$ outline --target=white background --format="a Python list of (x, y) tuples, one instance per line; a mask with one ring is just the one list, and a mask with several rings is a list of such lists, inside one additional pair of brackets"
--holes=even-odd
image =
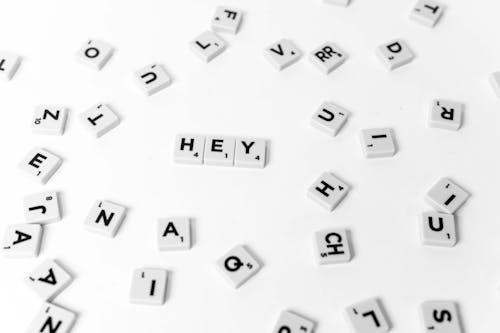
[[(280, 312), (289, 308), (318, 321), (317, 332), (349, 332), (342, 310), (350, 304), (373, 296), (381, 298), (397, 333), (423, 332), (418, 313), (419, 303), (431, 299), (450, 299), (459, 302), (466, 332), (498, 332), (500, 328), (498, 187), (500, 103), (487, 83), (489, 73), (500, 69), (498, 1), (448, 1), (448, 9), (436, 29), (430, 29), (407, 19), (414, 0), (355, 1), (347, 8), (323, 4), (318, 0), (224, 0), (141, 1), (91, 0), (85, 1), (11, 1), (2, 3), (0, 47), (23, 55), (23, 62), (13, 81), (0, 84), (0, 138), (2, 150), (0, 169), (1, 226), (23, 222), (22, 196), (45, 190), (61, 191), (64, 219), (47, 227), (40, 256), (35, 259), (0, 259), (0, 312), (2, 332), (23, 332), (42, 305), (33, 291), (23, 284), (23, 278), (46, 257), (56, 258), (74, 274), (75, 280), (54, 302), (79, 313), (73, 332), (196, 332), (241, 333), (270, 332)], [(173, 164), (174, 135), (181, 132), (257, 136), (270, 140), (269, 165), (261, 170)], [(419, 242), (418, 215), (429, 208), (423, 201), (424, 194), (437, 179), (447, 175), (473, 194), (458, 214), (459, 244), (453, 249), (422, 247)], [(351, 57), (328, 77), (322, 74), (306, 59), (279, 73), (263, 57), (263, 48), (282, 37), (291, 38), (306, 54), (328, 39), (339, 44)], [(216, 5), (230, 4), (247, 12), (239, 34), (222, 36), (229, 44), (228, 50), (207, 65), (190, 52), (188, 42), (208, 27)], [(135, 306), (127, 302), (132, 270), (142, 266), (163, 266), (171, 272), (168, 300), (162, 307)], [(318, 229), (346, 226), (352, 232), (355, 256), (350, 264), (318, 267), (312, 256), (312, 235)], [(264, 263), (263, 270), (237, 291), (230, 288), (215, 269), (214, 262), (232, 246), (245, 243)], [(195, 246), (188, 252), (158, 252), (155, 240), (156, 221), (160, 217), (179, 215), (194, 217)], [(118, 236), (112, 240), (85, 231), (82, 222), (96, 199), (113, 200), (130, 208)], [(46, 186), (37, 185), (18, 171), (16, 165), (33, 146), (42, 146), (65, 158), (61, 168)], [(306, 190), (322, 172), (333, 171), (353, 188), (335, 212), (329, 213), (306, 197)], [(393, 126), (400, 151), (393, 158), (369, 160), (363, 158), (357, 135), (363, 127)], [(429, 105), (433, 97), (454, 99), (466, 103), (464, 127), (458, 132), (426, 128)], [(36, 104), (66, 104), (70, 109), (66, 133), (61, 137), (32, 135), (30, 121)], [(78, 121), (77, 115), (98, 102), (109, 103), (124, 121), (101, 139), (92, 139)], [(328, 137), (309, 125), (309, 117), (324, 100), (333, 100), (354, 113), (337, 137)], [(145, 97), (132, 80), (132, 72), (154, 61), (162, 63), (175, 79), (170, 87), (152, 97)], [(375, 56), (375, 47), (394, 38), (404, 38), (418, 55), (414, 62), (389, 74)], [(74, 54), (88, 38), (101, 38), (117, 48), (110, 61), (100, 73), (77, 62)]]

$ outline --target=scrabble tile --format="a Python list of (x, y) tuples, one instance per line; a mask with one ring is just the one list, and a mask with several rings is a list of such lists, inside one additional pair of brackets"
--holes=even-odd
[(205, 144), (204, 161), (205, 164), (209, 165), (230, 166), (234, 166), (234, 160), (235, 146), (236, 140), (234, 137), (220, 136), (207, 136)]
[(495, 72), (490, 75), (490, 79), (489, 80), (492, 87), (497, 97), (500, 98), (500, 70), (499, 72)]
[(69, 333), (76, 319), (76, 314), (68, 310), (50, 303), (44, 303), (41, 309), (28, 328), (27, 333)]
[(190, 218), (178, 217), (176, 218), (163, 218), (158, 221), (158, 228), (157, 230), (159, 251), (179, 250), (186, 250), (190, 249), (191, 245), (191, 235)]
[(320, 265), (350, 262), (351, 258), (350, 244), (346, 229), (329, 229), (327, 230), (322, 230), (315, 233), (316, 251), (316, 255)]
[(114, 237), (119, 229), (126, 214), (126, 209), (125, 207), (109, 201), (96, 201), (92, 207), (84, 223), (87, 230), (109, 237)]
[(457, 305), (451, 301), (427, 301), (421, 304), (421, 316), (426, 333), (462, 333), (462, 328), (461, 321)]
[(262, 139), (240, 138), (236, 138), (235, 155), (234, 164), (236, 167), (259, 168), (264, 168), (266, 161), (266, 141)]
[(110, 109), (107, 105), (103, 104), (99, 104), (92, 107), (80, 115), (81, 121), (84, 127), (88, 129), (91, 134), (98, 138), (105, 134), (120, 124), (120, 120), (117, 114)]
[(71, 275), (55, 261), (50, 259), (48, 259), (43, 262), (33, 271), (29, 275), (25, 280), (25, 283), (32, 288), (43, 301), (51, 301), (67, 287), (71, 283), (72, 279)]
[(238, 288), (246, 282), (260, 270), (261, 266), (260, 264), (244, 246), (238, 245), (233, 248), (217, 261), (216, 266), (219, 271), (229, 284), (235, 288)]
[(326, 42), (321, 45), (311, 52), (309, 57), (311, 62), (324, 74), (328, 74), (339, 66), (344, 63), (348, 56), (341, 48), (332, 42)]
[(18, 166), (22, 172), (41, 183), (41, 184), (45, 184), (49, 180), (62, 164), (62, 159), (56, 155), (42, 148), (36, 147), (30, 151)]
[(336, 136), (337, 134), (344, 125), (350, 115), (350, 112), (336, 104), (331, 102), (324, 102), (317, 110), (313, 115), (311, 119), (311, 124), (316, 128), (331, 136)]
[(432, 104), (429, 120), (429, 126), (432, 127), (447, 129), (452, 130), (457, 130), (461, 127), (462, 123), (462, 116), (464, 108), (463, 104), (458, 102), (443, 100), (434, 100)]
[(361, 132), (361, 141), (362, 147), (365, 157), (369, 158), (392, 157), (396, 152), (396, 147), (394, 138), (392, 132), (391, 128), (375, 128), (373, 129), (366, 129)]
[(267, 59), (276, 69), (280, 71), (291, 65), (299, 60), (302, 56), (302, 52), (296, 47), (294, 43), (289, 40), (285, 39), (281, 39), (271, 45), (265, 49), (264, 54)]
[(445, 213), (452, 214), (466, 202), (470, 195), (470, 194), (463, 189), (451, 180), (447, 178), (442, 178), (426, 193), (426, 201), (433, 207), (437, 210)]
[(5, 51), (0, 51), (0, 76), (3, 80), (8, 81), (12, 79), (18, 68), (21, 63), (21, 57), (13, 53)]
[(349, 186), (340, 180), (335, 176), (328, 172), (324, 172), (312, 185), (308, 191), (308, 196), (314, 201), (329, 211), (333, 211), (338, 204), (343, 200), (349, 190)]
[(415, 56), (413, 52), (407, 44), (402, 40), (398, 39), (382, 45), (377, 48), (377, 54), (379, 58), (389, 70), (392, 70), (407, 64), (413, 60)]
[(97, 40), (88, 40), (80, 49), (77, 53), (77, 58), (83, 63), (97, 70), (101, 70), (111, 57), (113, 53), (113, 47), (109, 44), (103, 41)]
[(170, 76), (167, 72), (162, 65), (156, 63), (147, 66), (135, 72), (136, 81), (138, 85), (145, 93), (148, 96), (152, 95), (162, 90), (170, 85), (172, 80)]
[(13, 258), (20, 258), (37, 257), (39, 253), (42, 237), (43, 230), (41, 225), (37, 224), (15, 224), (6, 226), (2, 247), (4, 257)]
[(384, 333), (390, 331), (390, 324), (385, 316), (380, 303), (377, 299), (369, 299), (350, 306), (346, 310), (347, 315), (354, 333)]
[(324, 0), (324, 2), (328, 4), (332, 4), (336, 5), (345, 6), (349, 5), (350, 1), (351, 0)]
[(37, 134), (52, 135), (62, 135), (64, 132), (67, 116), (67, 108), (62, 106), (38, 106), (35, 110), (33, 119), (32, 124), (33, 133)]
[(152, 268), (140, 268), (133, 271), (132, 281), (129, 298), (131, 303), (149, 305), (163, 305), (166, 300), (168, 273), (166, 269)]
[(178, 163), (191, 164), (203, 164), (204, 157), (205, 143), (205, 136), (197, 135), (183, 134), (179, 134), (176, 138), (174, 150), (174, 161)]
[(225, 32), (233, 34), (237, 33), (243, 17), (243, 11), (232, 8), (221, 6), (217, 7), (211, 26), (213, 30), (219, 32)]
[(216, 33), (207, 30), (190, 42), (190, 46), (192, 51), (203, 60), (207, 63), (219, 55), (225, 50), (226, 46), (226, 42), (220, 37)]
[(272, 332), (275, 333), (312, 333), (316, 324), (313, 321), (295, 313), (290, 311), (283, 311), (280, 315), (278, 320)]
[(422, 214), (421, 221), (421, 239), (423, 244), (426, 245), (451, 247), (456, 244), (457, 240), (454, 215), (434, 212), (426, 212)]
[(444, 10), (444, 5), (439, 2), (431, 0), (419, 0), (412, 10), (410, 16), (410, 18), (417, 22), (429, 27), (434, 27), (442, 15)]
[(46, 224), (59, 221), (61, 219), (61, 215), (59, 203), (58, 193), (54, 191), (45, 192), (37, 193), (25, 196), (23, 201), (24, 203), (24, 210), (26, 222), (31, 223), (35, 223)]

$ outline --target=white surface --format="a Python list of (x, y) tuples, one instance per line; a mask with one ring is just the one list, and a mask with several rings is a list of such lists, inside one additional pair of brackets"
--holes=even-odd
[[(2, 162), (0, 166), (2, 225), (23, 222), (22, 198), (26, 194), (49, 190), (61, 191), (63, 221), (47, 227), (39, 259), (0, 260), (0, 309), (3, 331), (23, 331), (41, 308), (41, 302), (23, 283), (23, 277), (44, 258), (52, 257), (66, 263), (75, 280), (54, 302), (79, 313), (73, 332), (187, 332), (250, 333), (271, 331), (281, 310), (292, 309), (318, 322), (317, 332), (349, 332), (342, 311), (349, 305), (374, 296), (381, 298), (397, 333), (421, 332), (418, 308), (426, 299), (449, 299), (458, 301), (466, 332), (499, 332), (500, 285), (498, 199), (500, 160), (498, 156), (500, 103), (488, 82), (488, 75), (500, 69), (498, 1), (451, 1), (441, 21), (431, 30), (408, 19), (414, 0), (355, 1), (347, 8), (326, 5), (319, 0), (226, 0), (224, 4), (246, 10), (240, 33), (224, 36), (229, 49), (207, 65), (190, 52), (189, 41), (209, 26), (214, 11), (221, 1), (49, 1), (6, 1), (2, 8), (0, 47), (23, 55), (23, 62), (12, 81), (0, 83)], [(181, 132), (262, 137), (270, 140), (270, 162), (263, 170), (182, 165), (173, 163), (173, 139)], [(424, 202), (425, 191), (443, 176), (449, 176), (470, 191), (472, 196), (458, 212), (459, 245), (452, 249), (423, 248), (419, 240), (418, 215), (429, 208)], [(281, 73), (276, 71), (263, 56), (263, 48), (284, 37), (292, 39), (305, 53), (328, 39), (340, 44), (350, 55), (350, 59), (328, 77), (318, 72), (306, 58)], [(131, 270), (144, 266), (161, 266), (172, 272), (166, 304), (161, 307), (140, 307), (128, 303)], [(264, 267), (249, 283), (236, 290), (229, 288), (216, 270), (214, 262), (232, 246), (244, 242), (264, 262)], [(350, 264), (319, 268), (313, 258), (312, 233), (330, 227), (349, 227), (353, 237), (354, 257)], [(94, 199), (103, 197), (115, 200), (131, 208), (117, 238), (106, 239), (84, 231), (83, 222)], [(161, 253), (156, 249), (156, 220), (162, 216), (193, 216), (194, 247), (189, 251)], [(306, 198), (307, 188), (326, 169), (347, 179), (353, 190), (332, 214)], [(44, 187), (21, 175), (15, 166), (33, 146), (44, 146), (64, 158), (63, 166)], [(66, 133), (61, 137), (32, 136), (30, 124), (34, 106), (46, 103), (63, 104), (70, 108)], [(393, 158), (370, 160), (363, 158), (358, 137), (359, 130), (372, 127), (394, 127), (400, 151)], [(458, 133), (427, 128), (428, 104), (434, 98), (453, 98), (466, 104), (464, 126)], [(121, 125), (98, 140), (88, 136), (77, 115), (98, 102), (107, 102), (124, 118)], [(332, 100), (354, 112), (339, 136), (331, 139), (308, 124), (311, 115), (324, 100)], [(149, 99), (134, 85), (133, 71), (153, 61), (161, 62), (174, 79), (171, 86)], [(418, 55), (412, 63), (389, 74), (376, 57), (374, 48), (392, 38), (404, 38)], [(117, 47), (114, 55), (100, 73), (78, 63), (74, 54), (87, 38), (102, 38)]]

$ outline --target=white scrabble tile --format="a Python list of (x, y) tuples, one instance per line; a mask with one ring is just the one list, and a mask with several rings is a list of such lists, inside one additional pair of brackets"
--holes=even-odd
[(236, 141), (235, 137), (221, 136), (207, 136), (205, 142), (204, 163), (208, 165), (230, 166), (234, 166), (234, 161), (235, 145)]
[(45, 184), (49, 180), (62, 164), (62, 159), (56, 155), (42, 148), (36, 147), (30, 151), (18, 166), (20, 170), (30, 177), (36, 180), (42, 184)]
[(457, 130), (461, 127), (462, 123), (462, 116), (464, 109), (464, 104), (458, 102), (446, 100), (434, 100), (432, 103), (430, 115), (428, 123), (430, 127), (440, 128), (452, 130)]
[(407, 43), (402, 40), (398, 39), (382, 45), (377, 48), (377, 54), (379, 58), (389, 70), (392, 70), (407, 64), (413, 60), (415, 56), (413, 52), (410, 48)]
[(295, 313), (291, 311), (283, 311), (280, 315), (276, 324), (272, 332), (275, 333), (312, 333), (316, 324), (313, 321)]
[(219, 32), (225, 32), (235, 34), (238, 32), (243, 16), (243, 12), (240, 10), (228, 7), (222, 6), (217, 7), (217, 8), (211, 24), (213, 30)]
[(309, 58), (312, 63), (324, 74), (328, 74), (335, 69), (345, 62), (348, 56), (341, 48), (332, 42), (325, 42), (311, 52)]
[(332, 229), (322, 230), (315, 233), (316, 258), (321, 265), (341, 263), (349, 262), (352, 256), (351, 255), (350, 244), (347, 232), (345, 229)]
[(330, 102), (324, 102), (317, 110), (313, 115), (311, 119), (311, 124), (316, 128), (331, 136), (336, 136), (337, 134), (344, 125), (350, 115), (350, 112), (338, 105), (334, 103)]
[(226, 42), (220, 37), (216, 33), (207, 30), (190, 42), (190, 46), (192, 51), (199, 57), (206, 62), (210, 61), (219, 55), (225, 50), (226, 46)]
[(470, 195), (470, 194), (455, 183), (451, 180), (447, 178), (441, 178), (437, 183), (433, 185), (431, 189), (427, 192), (426, 196), (426, 200), (432, 207), (441, 212), (452, 214), (466, 202)]
[(369, 158), (392, 157), (396, 152), (396, 147), (394, 138), (392, 130), (389, 128), (375, 128), (373, 129), (366, 129), (361, 132), (361, 143), (362, 147), (365, 157)]
[(443, 4), (439, 2), (431, 0), (419, 0), (411, 11), (410, 18), (417, 22), (429, 27), (434, 27), (442, 15), (445, 8)]
[(21, 57), (13, 53), (5, 51), (0, 51), (0, 76), (3, 80), (8, 81), (12, 79), (18, 68), (21, 63)]
[(205, 136), (199, 135), (184, 134), (180, 134), (176, 136), (174, 151), (174, 161), (178, 163), (191, 164), (203, 164), (204, 159), (205, 141)]
[(234, 166), (238, 167), (257, 168), (264, 168), (266, 161), (266, 141), (262, 139), (242, 138), (236, 138)]
[(42, 106), (38, 106), (35, 110), (32, 122), (32, 127), (33, 133), (37, 134), (52, 135), (62, 135), (64, 132), (67, 116), (67, 108), (63, 106), (57, 106), (46, 105)]
[(163, 305), (166, 300), (168, 274), (167, 270), (158, 268), (140, 268), (135, 270), (134, 269), (129, 297), (130, 302), (135, 304), (154, 305)]
[(111, 57), (113, 53), (113, 47), (109, 44), (103, 41), (99, 40), (88, 40), (80, 49), (77, 53), (77, 58), (83, 63), (97, 70), (101, 70)]
[(80, 118), (83, 125), (91, 134), (97, 138), (100, 137), (119, 125), (120, 120), (117, 114), (110, 109), (107, 105), (103, 104), (99, 104), (92, 107), (80, 115)]
[(27, 223), (35, 223), (46, 224), (55, 222), (60, 221), (61, 217), (60, 207), (59, 202), (58, 193), (54, 191), (45, 192), (37, 193), (25, 196), (23, 200), (24, 206), (24, 210), (25, 218)]
[(308, 191), (308, 196), (314, 201), (329, 211), (333, 211), (338, 204), (343, 200), (349, 190), (349, 186), (340, 180), (335, 176), (331, 173), (325, 171), (312, 185)]
[(31, 323), (26, 333), (69, 333), (76, 319), (76, 314), (68, 310), (50, 303), (44, 303), (37, 315)]
[(497, 97), (500, 98), (500, 70), (499, 72), (495, 72), (491, 74), (489, 80), (492, 87)]
[(247, 281), (259, 271), (261, 267), (260, 263), (252, 255), (244, 246), (238, 245), (233, 248), (217, 261), (216, 266), (218, 270), (228, 283), (235, 288), (238, 288)]
[(42, 239), (43, 230), (41, 225), (37, 224), (16, 224), (12, 225), (7, 225), (6, 227), (2, 245), (3, 255), (4, 257), (13, 258), (21, 258), (36, 257), (38, 256)]
[(138, 85), (144, 92), (148, 96), (152, 95), (162, 90), (170, 85), (172, 81), (171, 77), (163, 67), (162, 65), (155, 63), (142, 68), (135, 72), (135, 79)]
[(354, 333), (385, 333), (390, 331), (390, 326), (388, 321), (383, 312), (381, 305), (377, 299), (369, 299), (350, 306), (346, 309), (346, 313)]
[(268, 47), (264, 50), (264, 54), (266, 58), (276, 69), (280, 71), (291, 65), (299, 60), (302, 56), (302, 52), (296, 47), (294, 43), (289, 40), (285, 39), (281, 39)]
[(421, 316), (424, 328), (426, 333), (462, 333), (462, 328), (461, 321), (457, 305), (451, 301), (427, 301), (421, 304)]
[(328, 4), (332, 4), (341, 6), (345, 6), (349, 5), (350, 1), (351, 0), (324, 0), (324, 2)]
[(183, 217), (178, 217), (174, 218), (163, 218), (158, 221), (157, 236), (159, 251), (182, 250), (186, 250), (190, 249), (191, 245), (191, 232), (190, 219)]
[(43, 262), (25, 278), (25, 283), (32, 288), (39, 297), (44, 301), (51, 301), (67, 287), (71, 283), (72, 279), (71, 275), (55, 261), (50, 259), (48, 259)]
[(421, 240), (424, 245), (451, 247), (455, 245), (457, 241), (455, 222), (454, 216), (450, 214), (446, 214), (434, 212), (425, 212), (422, 214), (420, 227), (421, 233)]
[(85, 228), (90, 231), (109, 237), (114, 237), (119, 229), (126, 214), (126, 209), (125, 207), (109, 201), (96, 201), (92, 207), (84, 223)]

